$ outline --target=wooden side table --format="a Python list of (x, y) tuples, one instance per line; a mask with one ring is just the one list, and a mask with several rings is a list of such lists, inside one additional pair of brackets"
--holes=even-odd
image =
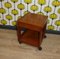
[[(22, 17), (17, 20), (17, 34), (19, 43), (23, 42), (34, 46), (38, 47), (40, 51), (42, 49), (41, 46), (42, 41), (44, 37), (46, 28), (47, 20), (48, 17), (43, 15), (36, 14), (32, 13), (30, 13), (26, 14), (26, 15)], [(27, 30), (21, 34), (22, 28), (25, 28)]]

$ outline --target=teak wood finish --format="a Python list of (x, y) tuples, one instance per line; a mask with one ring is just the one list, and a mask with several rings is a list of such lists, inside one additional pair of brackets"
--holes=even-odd
[[(48, 17), (44, 15), (42, 15), (31, 13), (29, 13), (25, 15), (17, 20), (17, 34), (19, 43), (23, 42), (37, 47), (41, 50), (41, 44), (44, 37), (46, 28), (47, 20)], [(22, 28), (25, 28), (27, 30), (21, 34)]]

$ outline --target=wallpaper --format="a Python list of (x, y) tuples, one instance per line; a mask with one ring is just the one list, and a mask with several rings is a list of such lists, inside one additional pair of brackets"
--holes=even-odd
[(45, 15), (49, 16), (48, 17), (47, 28), (49, 30), (53, 30), (60, 31), (60, 0), (0, 0), (0, 24), (4, 26), (4, 25), (8, 25), (15, 26), (16, 24), (16, 22), (18, 18), (23, 16), (29, 12), (34, 13)]

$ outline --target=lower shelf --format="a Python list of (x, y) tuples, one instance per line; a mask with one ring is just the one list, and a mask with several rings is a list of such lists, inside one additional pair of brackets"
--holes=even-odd
[(27, 30), (24, 34), (21, 39), (21, 42), (23, 42), (27, 44), (29, 44), (34, 46), (38, 46), (39, 44), (38, 32)]

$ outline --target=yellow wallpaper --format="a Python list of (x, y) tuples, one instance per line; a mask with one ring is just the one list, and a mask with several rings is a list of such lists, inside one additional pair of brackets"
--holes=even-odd
[(29, 12), (34, 13), (43, 14), (44, 15), (48, 15), (48, 20), (47, 29), (50, 30), (55, 30), (60, 31), (60, 0), (0, 0), (0, 24), (3, 25), (8, 25), (15, 26), (16, 24), (17, 19), (22, 16), (23, 16), (27, 13)]

